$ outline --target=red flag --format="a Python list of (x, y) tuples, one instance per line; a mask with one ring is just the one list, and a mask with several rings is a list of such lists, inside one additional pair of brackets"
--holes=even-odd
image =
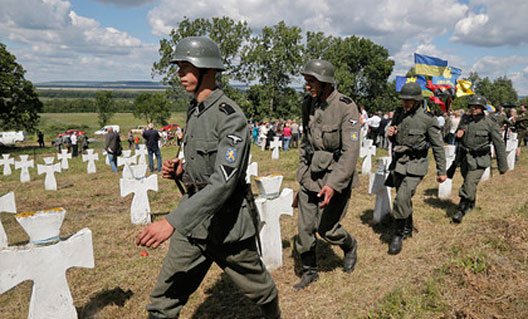
[(430, 101), (431, 101), (439, 106), (442, 111), (442, 112), (446, 112), (446, 106), (444, 102), (438, 97), (434, 96), (430, 96), (432, 97), (429, 97)]

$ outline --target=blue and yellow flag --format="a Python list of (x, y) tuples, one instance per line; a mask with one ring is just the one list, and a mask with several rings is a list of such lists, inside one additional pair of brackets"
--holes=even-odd
[(444, 73), (440, 76), (433, 76), (432, 79), (432, 83), (435, 84), (446, 84), (451, 85), (455, 87), (458, 79), (462, 73), (462, 70), (458, 68), (449, 66), (445, 68)]
[(426, 89), (426, 79), (425, 77), (421, 75), (417, 75), (417, 76), (408, 77), (402, 76), (396, 76), (396, 92), (400, 92), (402, 87), (407, 83), (415, 82), (419, 84), (423, 91), (424, 90)]
[(414, 53), (415, 61), (415, 68), (417, 74), (433, 76), (442, 76), (448, 64), (448, 61), (438, 58), (420, 54)]

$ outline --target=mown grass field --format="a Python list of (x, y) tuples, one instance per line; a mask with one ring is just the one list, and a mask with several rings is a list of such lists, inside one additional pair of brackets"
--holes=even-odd
[[(318, 254), (321, 273), (319, 281), (303, 291), (297, 292), (291, 287), (298, 279), (294, 269), (299, 266), (292, 256), (293, 239), (296, 234), (297, 209), (292, 217), (281, 218), (284, 266), (272, 273), (280, 292), (283, 318), (528, 318), (528, 198), (525, 193), (528, 177), (528, 149), (523, 153), (514, 171), (500, 176), (494, 168), (492, 179), (480, 185), (477, 206), (460, 225), (452, 225), (448, 216), (456, 210), (457, 192), (462, 180), (456, 173), (452, 200), (440, 200), (436, 197), (437, 187), (433, 174), (434, 168), (431, 163), (430, 173), (420, 185), (414, 199), (415, 222), (417, 230), (412, 238), (405, 241), (402, 254), (389, 257), (386, 249), (393, 230), (388, 223), (372, 226), (370, 222), (375, 198), (367, 194), (368, 178), (362, 176), (360, 186), (354, 190), (347, 215), (342, 224), (357, 238), (359, 245), (357, 267), (351, 275), (341, 272), (342, 253), (338, 247), (332, 247), (320, 242)], [(0, 195), (14, 190), (18, 212), (61, 206), (68, 211), (60, 234), (67, 236), (87, 227), (93, 231), (95, 269), (74, 268), (67, 272), (67, 277), (80, 318), (146, 318), (145, 307), (167, 249), (167, 244), (149, 252), (149, 257), (140, 257), (140, 250), (133, 242), (142, 227), (131, 225), (129, 211), (132, 195), (122, 199), (119, 194), (119, 178), (101, 161), (97, 162), (97, 174), (86, 175), (86, 166), (79, 157), (70, 161), (70, 170), (57, 174), (58, 192), (44, 191), (44, 176), (37, 176), (36, 169), (30, 171), (32, 182), (24, 184), (19, 183), (19, 170), (11, 176), (0, 176)], [(259, 309), (238, 292), (217, 266), (213, 266), (200, 287), (192, 296), (182, 314), (182, 318), (260, 318)], [(284, 186), (299, 189), (294, 180), (297, 159), (296, 150), (281, 154), (280, 161), (270, 161), (271, 154), (254, 147), (252, 151), (254, 161), (259, 162), (259, 175), (284, 174)], [(0, 296), (1, 319), (27, 318), (31, 282), (25, 282)], [(173, 182), (159, 179), (159, 192), (149, 192), (151, 207), (157, 220), (176, 206), (180, 196)], [(96, 116), (44, 114), (43, 125), (62, 123), (96, 126)], [(11, 215), (2, 214), (2, 220), (8, 234), (10, 245), (25, 244), (28, 238)], [(32, 154), (40, 164), (44, 155), (52, 155), (56, 152), (50, 148), (33, 153), (34, 141), (11, 151), (11, 155)], [(122, 139), (127, 125), (136, 125), (131, 115), (121, 115), (111, 122), (122, 126)], [(167, 147), (162, 150), (164, 158), (175, 156), (176, 147)], [(175, 122), (183, 124), (183, 114), (177, 114)], [(93, 144), (100, 154), (100, 144)]]

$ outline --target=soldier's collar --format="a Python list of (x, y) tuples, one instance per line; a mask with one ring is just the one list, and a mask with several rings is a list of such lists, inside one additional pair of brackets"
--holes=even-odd
[[(224, 94), (222, 90), (218, 88), (216, 88), (203, 102), (199, 103), (196, 105), (196, 109), (195, 111), (197, 116), (199, 116), (212, 106), (215, 102), (219, 100), (222, 95)], [(196, 100), (192, 100), (195, 102), (196, 104)]]
[(337, 90), (334, 89), (331, 94), (327, 97), (325, 101), (320, 101), (322, 100), (317, 99), (316, 106), (322, 109), (324, 109), (329, 105), (337, 98), (338, 94)]

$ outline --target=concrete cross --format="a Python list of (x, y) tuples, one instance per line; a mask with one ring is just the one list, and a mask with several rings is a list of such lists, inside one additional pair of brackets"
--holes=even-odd
[(21, 247), (10, 247), (0, 251), (0, 294), (1, 294), (27, 280), (33, 280), (33, 285), (29, 308), (28, 318), (35, 319), (47, 319), (51, 318), (72, 319), (77, 318), (77, 313), (65, 274), (68, 268), (76, 267), (93, 268), (94, 264), (92, 233), (87, 227), (65, 240), (53, 245), (43, 246), (37, 246), (29, 245)]
[(57, 172), (61, 172), (61, 164), (59, 163), (53, 164), (54, 157), (45, 157), (43, 158), (45, 165), (37, 164), (37, 171), (38, 175), (46, 173), (45, 180), (45, 190), (52, 190), (57, 191), (57, 186), (56, 179), (54, 173)]
[(135, 155), (138, 159), (138, 164), (143, 165), (141, 164), (146, 164), (146, 157), (148, 153), (147, 149), (145, 144), (140, 144), (138, 149), (136, 149), (135, 154)]
[(364, 140), (363, 146), (360, 149), (360, 157), (364, 158), (362, 165), (361, 174), (363, 175), (367, 175), (371, 172), (372, 166), (372, 156), (376, 156), (376, 147), (377, 146), (373, 145), (373, 140), (368, 139)]
[[(147, 169), (146, 165), (129, 166), (128, 169), (133, 170), (132, 174), (137, 178), (132, 179), (124, 178), (120, 179), (120, 184), (121, 196), (124, 197), (131, 193), (134, 193), (133, 199), (131, 205), (131, 220), (133, 224), (147, 224), (151, 222), (150, 213), (151, 211), (148, 196), (148, 190), (158, 191), (158, 184), (157, 175), (155, 174), (145, 177)], [(126, 171), (127, 167), (123, 170)]]
[(122, 175), (124, 179), (127, 173), (128, 167), (129, 167), (133, 164), (137, 164), (137, 155), (131, 156), (131, 152), (130, 150), (126, 150), (125, 152), (124, 150), (122, 156), (118, 157), (117, 160), (117, 166), (123, 166), (123, 173)]
[(250, 154), (249, 159), (249, 161), (247, 161), (251, 164), (248, 164), (246, 172), (246, 182), (247, 184), (251, 184), (251, 176), (258, 176), (258, 163), (256, 162), (250, 162), (252, 161), (252, 157)]
[(382, 157), (377, 160), (377, 171), (374, 175), (373, 186), (372, 184), (371, 192), (376, 195), (375, 206), (373, 214), (373, 218), (372, 222), (376, 224), (380, 222), (391, 212), (392, 208), (391, 190), (390, 187), (385, 186), (385, 182), (389, 174), (388, 168), (390, 164), (391, 158), (389, 157)]
[[(448, 199), (451, 197), (452, 187), (452, 179), (447, 178), (444, 182), (443, 182), (439, 184), (438, 193), (438, 198), (443, 199)], [(455, 159), (456, 155), (456, 146), (454, 145), (445, 145), (444, 148), (446, 160), (446, 167), (449, 168)]]
[(7, 176), (12, 174), (11, 165), (15, 164), (14, 163), (14, 158), (10, 158), (10, 154), (2, 154), (3, 159), (0, 159), (0, 165), (3, 165), (3, 175)]
[(282, 176), (272, 176), (268, 177), (260, 177), (255, 180), (260, 191), (260, 195), (255, 200), (256, 205), (258, 210), (262, 226), (260, 230), (260, 238), (262, 247), (262, 259), (267, 269), (272, 270), (281, 267), (283, 263), (282, 258), (282, 241), (280, 225), (280, 216), (284, 214), (291, 216), (293, 215), (293, 210), (291, 206), (293, 199), (293, 190), (288, 188), (283, 189), (280, 193), (280, 188), (282, 181)]
[(32, 160), (28, 160), (29, 155), (20, 155), (20, 161), (15, 161), (15, 169), (21, 169), (20, 178), (20, 182), (25, 183), (30, 181), (29, 167), (34, 168), (34, 161)]
[(270, 147), (272, 150), (271, 160), (278, 160), (279, 158), (279, 148), (282, 147), (282, 144), (279, 137), (274, 137), (274, 140), (270, 142)]
[(84, 162), (88, 161), (87, 170), (87, 174), (96, 173), (96, 168), (95, 161), (100, 159), (99, 158), (98, 153), (94, 153), (94, 150), (92, 149), (88, 149), (86, 150), (87, 154), (82, 154), (82, 161)]
[(507, 140), (506, 147), (507, 160), (508, 166), (508, 170), (512, 171), (515, 167), (516, 150), (518, 146), (518, 144), (517, 133), (512, 133), (510, 138)]
[(72, 154), (67, 151), (66, 149), (62, 149), (61, 151), (62, 152), (57, 154), (57, 160), (60, 161), (61, 169), (67, 170), (68, 168), (69, 170), (69, 164), (68, 159), (72, 159)]
[(110, 160), (108, 154), (108, 153), (105, 149), (102, 153), (102, 154), (105, 158), (105, 164), (109, 166), (111, 165)]
[[(16, 207), (15, 196), (13, 192), (10, 192), (0, 197), (0, 213), (3, 212), (12, 213), (16, 213)], [(2, 224), (1, 219), (0, 220), (0, 250), (7, 247), (8, 245), (8, 239)]]

